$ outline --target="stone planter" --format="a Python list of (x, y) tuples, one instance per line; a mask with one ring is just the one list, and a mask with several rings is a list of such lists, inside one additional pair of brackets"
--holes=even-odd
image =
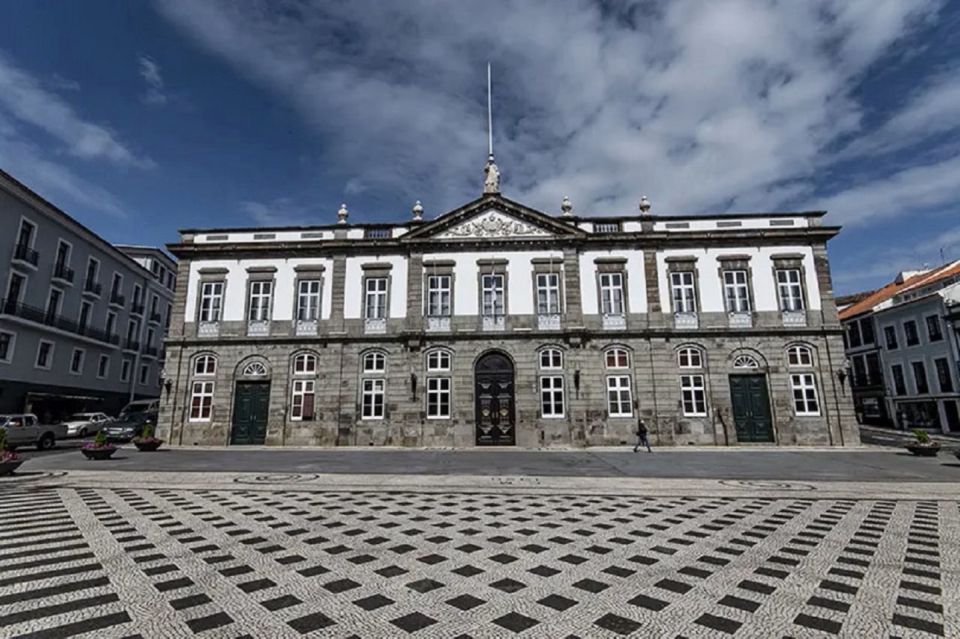
[(103, 460), (108, 459), (116, 452), (117, 448), (110, 446), (112, 447), (92, 448), (85, 448), (81, 449), (82, 454), (89, 459), (96, 460)]
[(163, 444), (163, 440), (158, 440), (140, 441), (134, 440), (133, 442), (137, 449), (142, 452), (154, 452)]
[(9, 461), (0, 461), (0, 476), (4, 476), (11, 475), (23, 462), (23, 460), (11, 460)]
[(940, 444), (936, 443), (931, 443), (929, 444), (915, 444), (907, 445), (906, 447), (908, 451), (917, 456), (930, 457), (936, 457), (940, 450)]

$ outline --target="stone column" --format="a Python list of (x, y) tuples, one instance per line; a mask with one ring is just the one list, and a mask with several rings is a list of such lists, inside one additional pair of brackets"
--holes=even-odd
[(407, 263), (407, 280), (406, 284), (407, 310), (405, 321), (406, 330), (412, 332), (420, 332), (423, 328), (423, 253), (413, 253), (408, 256)]
[(346, 256), (338, 255), (333, 257), (331, 278), (332, 294), (330, 322), (331, 332), (342, 333), (345, 329), (344, 319), (345, 279)]
[(579, 250), (575, 247), (565, 247), (563, 251), (565, 306), (565, 327), (583, 327), (583, 316), (579, 258)]

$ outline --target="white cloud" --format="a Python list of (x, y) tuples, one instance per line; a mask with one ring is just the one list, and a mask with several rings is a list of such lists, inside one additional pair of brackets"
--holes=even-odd
[(13, 118), (41, 129), (65, 145), (69, 153), (83, 159), (103, 159), (125, 166), (149, 167), (154, 164), (147, 158), (137, 156), (124, 145), (112, 131), (100, 125), (84, 120), (59, 96), (43, 88), (41, 83), (0, 54), (0, 110), (6, 110)]
[(489, 57), (494, 65), (495, 142), (506, 195), (555, 211), (563, 194), (569, 195), (582, 213), (632, 213), (641, 194), (646, 192), (659, 212), (770, 208), (808, 197), (828, 146), (861, 127), (862, 108), (849, 92), (869, 66), (939, 7), (939, 1), (867, 0), (767, 3), (738, 0), (708, 3), (686, 0), (650, 5), (517, 0), (486, 4), (452, 3), (439, 12), (433, 2), (414, 0), (388, 5), (368, 0), (347, 3), (283, 2), (275, 4), (162, 0), (160, 12), (247, 77), (290, 102), (322, 137), (329, 180), (361, 180), (368, 192), (389, 194), (396, 201), (429, 200), (438, 208), (453, 207), (479, 194), (485, 150), (484, 63)]
[(144, 103), (157, 106), (166, 104), (169, 98), (166, 93), (163, 78), (162, 78), (159, 65), (153, 60), (147, 56), (142, 55), (138, 59), (139, 72), (147, 86), (146, 92), (140, 97)]

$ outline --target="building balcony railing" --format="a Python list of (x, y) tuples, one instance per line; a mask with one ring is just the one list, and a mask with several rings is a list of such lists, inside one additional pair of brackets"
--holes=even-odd
[(136, 352), (140, 351), (140, 344), (137, 340), (131, 339), (126, 339), (124, 345), (124, 350)]
[(425, 329), (429, 332), (446, 332), (450, 330), (451, 320), (449, 316), (427, 316), (426, 319)]
[(247, 326), (247, 335), (249, 336), (262, 337), (269, 336), (270, 332), (270, 320), (249, 320)]
[(560, 313), (551, 313), (545, 312), (543, 313), (538, 313), (537, 318), (537, 322), (538, 330), (561, 330), (561, 317)]
[(91, 279), (87, 279), (84, 284), (84, 292), (92, 294), (97, 296), (101, 295), (102, 291), (102, 285), (95, 281)]
[(729, 328), (751, 328), (753, 324), (752, 314), (749, 312), (730, 312), (728, 314)]
[(385, 334), (386, 332), (387, 323), (385, 318), (365, 318), (364, 323), (364, 334)]
[(11, 300), (0, 300), (0, 314), (12, 316), (92, 339), (105, 343), (115, 345), (119, 344), (119, 336), (84, 325), (46, 310), (30, 306)]
[(145, 311), (145, 304), (138, 304), (134, 303), (131, 307), (131, 313), (142, 316)]
[(112, 292), (111, 291), (109, 303), (121, 307), (125, 305), (125, 296), (116, 291)]
[(626, 329), (626, 316), (621, 313), (602, 313), (602, 328), (606, 330), (621, 330)]
[(73, 270), (69, 268), (64, 264), (55, 264), (52, 278), (71, 283), (74, 281), (75, 274)]
[(676, 329), (699, 329), (699, 318), (697, 312), (676, 312), (674, 315), (674, 324)]
[(197, 333), (198, 337), (211, 338), (218, 337), (220, 332), (220, 325), (219, 321), (200, 321), (198, 324)]
[(782, 312), (783, 326), (804, 327), (807, 325), (807, 320), (805, 311), (799, 310), (786, 310)]
[(505, 330), (505, 317), (502, 315), (486, 316), (482, 316), (482, 329), (485, 331), (501, 331)]
[(37, 251), (24, 244), (16, 244), (14, 251), (14, 259), (20, 261), (25, 262), (33, 266), (37, 266), (39, 261), (39, 255)]
[(316, 319), (306, 319), (302, 320), (296, 320), (295, 333), (298, 336), (313, 335), (317, 335), (318, 329), (318, 323)]
[(162, 321), (162, 317), (161, 313), (157, 312), (152, 312), (149, 317), (149, 321), (156, 323), (160, 323)]

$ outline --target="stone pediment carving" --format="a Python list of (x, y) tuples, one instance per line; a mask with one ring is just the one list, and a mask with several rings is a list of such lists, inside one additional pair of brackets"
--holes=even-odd
[(473, 238), (478, 239), (524, 237), (546, 237), (553, 234), (528, 222), (516, 218), (495, 210), (489, 210), (454, 226), (437, 235), (438, 239), (465, 239)]

